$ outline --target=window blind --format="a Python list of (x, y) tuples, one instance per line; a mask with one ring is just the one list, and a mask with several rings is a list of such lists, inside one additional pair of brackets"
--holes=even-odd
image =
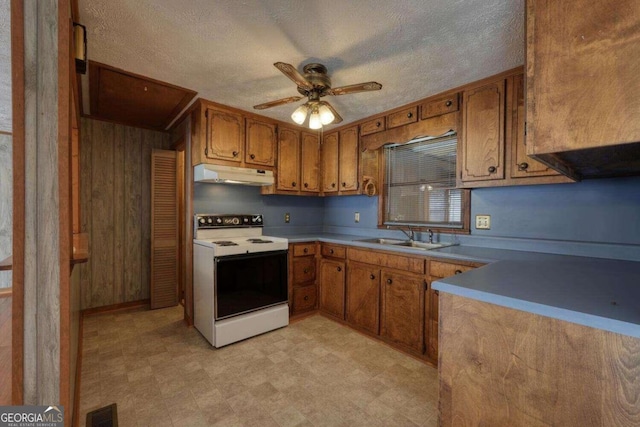
[(462, 190), (456, 188), (456, 155), (457, 139), (456, 135), (449, 135), (439, 138), (425, 139), (410, 143), (385, 146), (386, 170), (386, 195), (384, 224), (389, 225), (406, 225), (427, 226), (443, 228), (463, 228), (463, 203)]

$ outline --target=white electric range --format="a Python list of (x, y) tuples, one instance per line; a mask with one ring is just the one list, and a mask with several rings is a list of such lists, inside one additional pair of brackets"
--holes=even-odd
[(216, 348), (289, 325), (288, 292), (287, 239), (262, 235), (263, 215), (240, 215), (196, 214), (194, 220), (193, 278), (194, 282), (194, 326)]

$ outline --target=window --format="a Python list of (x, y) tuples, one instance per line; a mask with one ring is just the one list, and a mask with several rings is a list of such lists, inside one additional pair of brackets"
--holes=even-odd
[(456, 158), (457, 138), (455, 133), (436, 138), (425, 138), (405, 144), (388, 145), (384, 147), (386, 169), (385, 184), (384, 225), (407, 225), (437, 228), (464, 229), (465, 209), (468, 209), (468, 198), (465, 190), (456, 188)]

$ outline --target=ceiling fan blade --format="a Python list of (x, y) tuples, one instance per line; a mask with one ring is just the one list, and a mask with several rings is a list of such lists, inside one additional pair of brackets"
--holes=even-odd
[(312, 90), (313, 86), (296, 68), (289, 64), (281, 62), (277, 62), (273, 65), (294, 82), (297, 86), (307, 90)]
[(261, 110), (269, 108), (294, 102), (301, 100), (303, 98), (300, 96), (292, 96), (294, 97), (290, 97), (277, 100), (268, 102), (262, 104), (256, 105), (252, 108), (259, 110)]
[(373, 91), (380, 90), (382, 87), (381, 83), (373, 82), (368, 82), (351, 85), (334, 88), (327, 90), (326, 93), (330, 95), (341, 95), (354, 93), (366, 91)]
[(343, 121), (343, 118), (339, 115), (335, 109), (330, 103), (325, 101), (321, 101), (320, 104), (327, 106), (331, 111), (335, 117), (331, 124), (335, 124), (339, 123)]

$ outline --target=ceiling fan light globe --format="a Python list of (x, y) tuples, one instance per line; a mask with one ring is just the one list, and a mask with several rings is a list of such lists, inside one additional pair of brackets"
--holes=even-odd
[(309, 128), (312, 129), (318, 129), (322, 128), (322, 124), (319, 112), (316, 110), (310, 114), (309, 121)]
[(307, 108), (305, 105), (301, 105), (292, 113), (291, 117), (293, 121), (299, 125), (302, 125), (306, 119), (307, 113)]
[(323, 125), (327, 125), (331, 123), (332, 123), (335, 118), (335, 117), (331, 110), (325, 105), (321, 105), (318, 111), (320, 116), (320, 120), (322, 124)]

